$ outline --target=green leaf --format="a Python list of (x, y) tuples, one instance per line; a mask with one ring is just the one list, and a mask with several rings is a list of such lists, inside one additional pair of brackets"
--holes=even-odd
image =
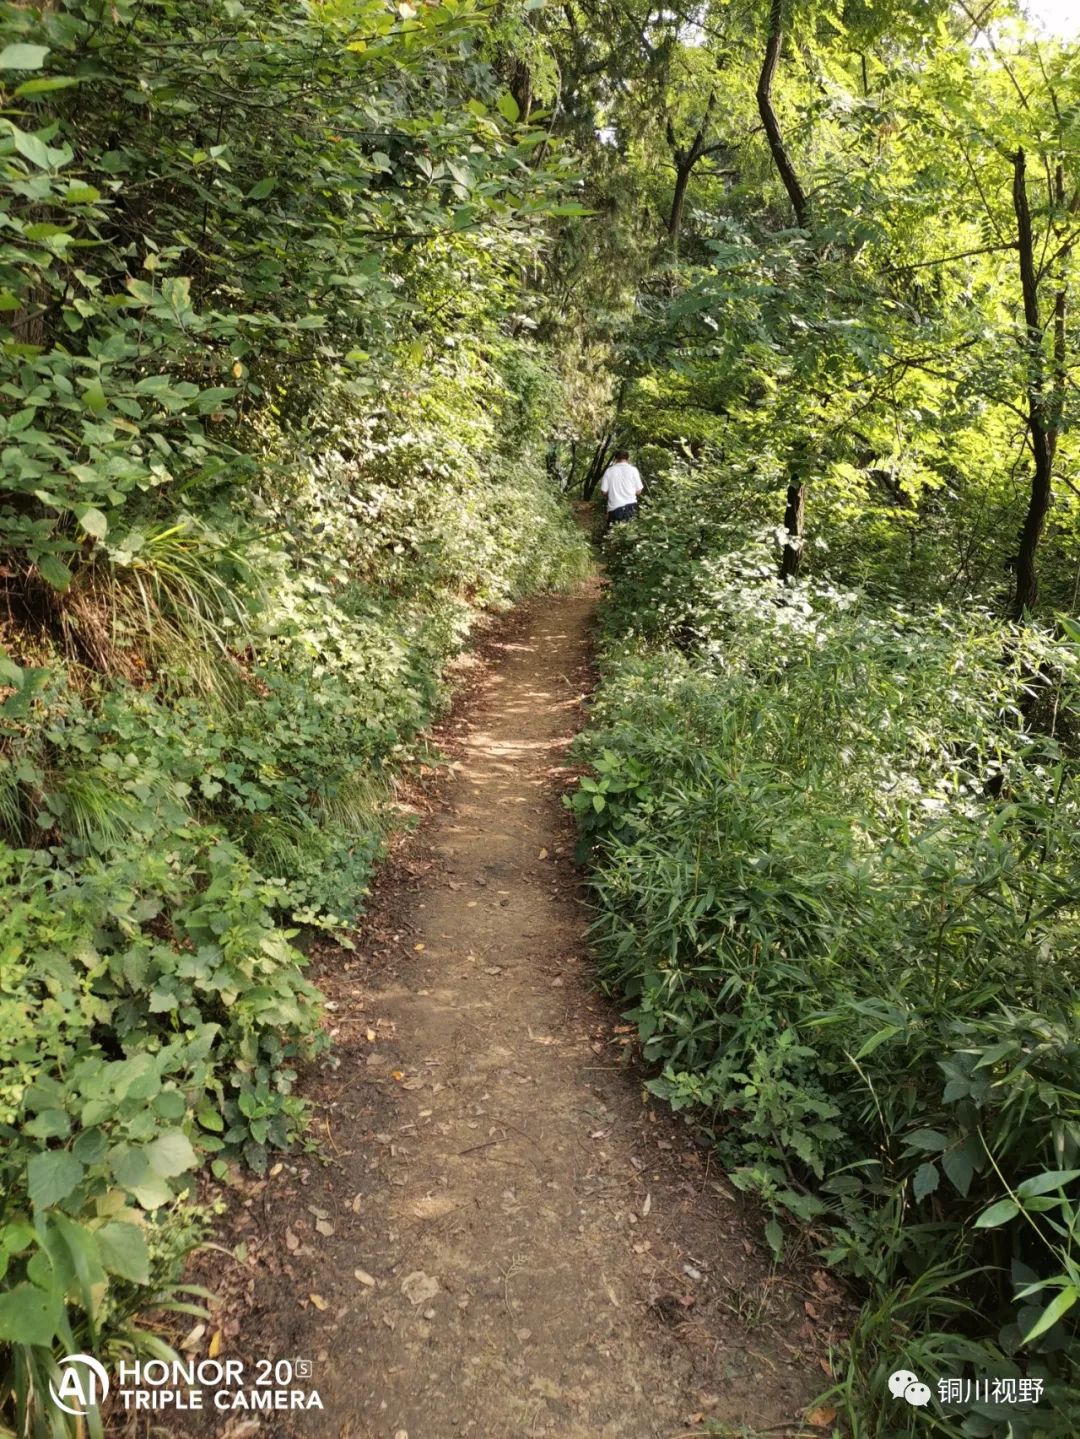
[(24, 82), (17, 87), (14, 92), (16, 98), (24, 98), (71, 87), (80, 83), (78, 77), (68, 76), (55, 76), (39, 78)]
[(120, 1221), (111, 1221), (95, 1232), (101, 1260), (106, 1271), (135, 1283), (145, 1284), (149, 1282), (149, 1257), (146, 1241), (142, 1231), (136, 1224)]
[(28, 1345), (50, 1345), (55, 1337), (62, 1315), (61, 1297), (57, 1294), (51, 1294), (32, 1284), (22, 1283), (7, 1293), (0, 1295), (0, 1341)]
[(39, 168), (47, 170), (52, 168), (52, 153), (48, 146), (36, 136), (22, 131), (12, 126), (13, 136), (16, 150), (32, 163)]
[(1013, 1200), (1007, 1198), (997, 1202), (977, 1217), (974, 1227), (982, 1229), (997, 1227), (1009, 1221), (1019, 1213), (1019, 1208)]
[(0, 53), (0, 70), (37, 70), (41, 68), (49, 51), (49, 47), (37, 44), (15, 43), (6, 46)]
[(55, 589), (62, 592), (69, 586), (73, 577), (70, 568), (55, 555), (49, 554), (41, 557), (38, 561), (38, 570), (44, 580)]
[(901, 1026), (894, 1024), (888, 1024), (871, 1036), (862, 1046), (854, 1058), (859, 1061), (869, 1056), (882, 1044), (901, 1032)]
[(191, 1143), (181, 1130), (171, 1130), (163, 1133), (146, 1147), (146, 1156), (153, 1172), (164, 1179), (174, 1177), (194, 1167), (197, 1162), (197, 1157)]
[(904, 1136), (904, 1142), (911, 1150), (920, 1151), (940, 1152), (946, 1149), (949, 1141), (945, 1135), (938, 1131), (927, 1128), (922, 1128)]
[(1016, 1194), (1023, 1199), (1044, 1194), (1067, 1185), (1080, 1176), (1080, 1170), (1075, 1169), (1066, 1171), (1048, 1171), (1025, 1180), (1017, 1187)]
[(765, 1237), (775, 1258), (780, 1259), (783, 1253), (784, 1245), (783, 1231), (778, 1221), (772, 1217), (765, 1226)]
[(266, 177), (259, 181), (249, 190), (246, 198), (251, 199), (261, 199), (266, 197), (274, 190), (276, 183), (275, 177)]
[(91, 507), (82, 513), (79, 517), (79, 524), (86, 533), (97, 540), (104, 540), (108, 529), (108, 520), (101, 510)]
[(80, 1183), (85, 1173), (83, 1164), (65, 1149), (35, 1154), (29, 1161), (27, 1167), (28, 1190), (30, 1201), (35, 1209), (45, 1209), (68, 1197)]
[(107, 401), (100, 379), (94, 379), (86, 388), (83, 395), (83, 402), (93, 413), (100, 414), (106, 409)]
[(1039, 1337), (1049, 1329), (1074, 1306), (1080, 1296), (1080, 1292), (1075, 1285), (1067, 1285), (1047, 1307), (1033, 1327), (1023, 1336), (1022, 1343), (1027, 1344)]
[(500, 96), (497, 101), (497, 107), (501, 114), (511, 123), (516, 123), (520, 117), (520, 108), (517, 102), (511, 94), (507, 92)]
[(967, 1196), (974, 1173), (974, 1166), (970, 1157), (963, 1147), (949, 1149), (941, 1157), (940, 1163), (945, 1173), (960, 1195)]
[(5, 650), (0, 646), (0, 684), (12, 686), (18, 689), (22, 687), (25, 677), (22, 668), (13, 662)]
[(940, 1181), (940, 1173), (935, 1163), (927, 1162), (919, 1166), (915, 1173), (913, 1181), (913, 1191), (914, 1197), (917, 1203), (938, 1189)]

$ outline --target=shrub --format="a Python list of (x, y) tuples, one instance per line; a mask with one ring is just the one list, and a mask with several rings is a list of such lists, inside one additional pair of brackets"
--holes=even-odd
[[(838, 1392), (855, 1432), (895, 1433), (924, 1421), (891, 1408), (885, 1380), (903, 1359), (920, 1374), (1036, 1375), (1048, 1383), (1039, 1411), (992, 1407), (963, 1432), (1069, 1434), (1080, 1393), (1077, 1222), (1080, 1205), (1080, 1023), (1078, 1017), (1080, 798), (1074, 749), (1080, 654), (1073, 642), (1014, 631), (977, 612), (960, 615), (877, 601), (823, 581), (781, 586), (768, 543), (722, 548), (723, 525), (675, 491), (609, 544), (615, 581), (607, 607), (603, 688), (580, 753), (592, 769), (573, 798), (598, 913), (593, 930), (603, 984), (625, 997), (655, 1075), (649, 1087), (706, 1128), (736, 1183), (765, 1201), (768, 1241), (778, 1253), (794, 1223), (866, 1296)], [(1026, 725), (1032, 686), (1053, 693), (1051, 733)]]

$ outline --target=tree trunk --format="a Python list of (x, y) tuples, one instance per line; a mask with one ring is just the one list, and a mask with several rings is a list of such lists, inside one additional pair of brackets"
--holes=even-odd
[(582, 497), (586, 500), (591, 498), (606, 467), (611, 445), (612, 435), (610, 431), (603, 435), (598, 443), (592, 460), (583, 480), (582, 491)]
[(672, 248), (677, 251), (687, 191), (696, 157), (687, 160), (677, 166), (675, 187), (673, 194), (667, 229)]
[[(1056, 427), (1048, 426), (1045, 409), (1045, 371), (1033, 234), (1026, 180), (1026, 158), (1022, 147), (1014, 156), (1013, 202), (1017, 223), (1021, 282), (1024, 308), (1027, 381), (1028, 436), (1034, 463), (1027, 513), (1021, 530), (1016, 563), (1016, 579), (1012, 610), (1014, 619), (1021, 621), (1034, 609), (1038, 598), (1036, 556), (1052, 496), (1052, 468), (1057, 436)], [(1064, 336), (1064, 306), (1059, 319)]]
[(781, 579), (795, 579), (798, 575), (802, 559), (805, 512), (806, 483), (801, 477), (797, 480), (793, 479), (788, 488), (784, 524), (787, 537), (783, 548), (780, 571)]
[(772, 102), (772, 85), (779, 59), (783, 40), (783, 0), (771, 0), (770, 24), (764, 61), (757, 85), (757, 103), (773, 160), (795, 212), (796, 219), (800, 228), (809, 228), (809, 202), (785, 148), (778, 121)]

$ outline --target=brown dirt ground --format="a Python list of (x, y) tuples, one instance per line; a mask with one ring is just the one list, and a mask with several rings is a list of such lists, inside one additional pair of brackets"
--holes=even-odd
[(464, 694), (437, 740), (455, 756), (449, 778), (413, 796), (427, 817), (381, 878), (354, 955), (339, 949), (316, 956), (315, 976), (328, 995), (334, 1050), (305, 1085), (313, 1110), (310, 1154), (285, 1160), (266, 1180), (237, 1179), (221, 1242), (239, 1249), (233, 1261), (215, 1251), (202, 1265), (221, 1298), (212, 1324), (189, 1345), (203, 1355), (218, 1329), (221, 1358), (308, 1357), (325, 1411), (215, 1420), (188, 1430), (173, 1417), (163, 1433), (277, 1439), (489, 1439), (549, 1435), (569, 1439), (671, 1439), (685, 1433), (801, 1432), (807, 1402), (828, 1383), (827, 1350), (843, 1304), (830, 1279), (806, 1261), (777, 1270), (759, 1244), (760, 1221), (730, 1188), (690, 1130), (647, 1096), (629, 1028), (592, 988), (584, 933), (587, 923), (562, 796), (570, 778), (566, 751), (587, 706), (589, 637), (596, 588), (545, 599), (496, 626), (485, 656), (463, 667)]

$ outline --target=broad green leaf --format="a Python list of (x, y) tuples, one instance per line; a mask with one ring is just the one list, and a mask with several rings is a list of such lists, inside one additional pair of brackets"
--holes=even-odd
[(146, 1147), (146, 1156), (153, 1172), (163, 1178), (174, 1177), (194, 1167), (197, 1162), (197, 1156), (187, 1136), (181, 1130), (171, 1130), (163, 1133)]
[(14, 43), (6, 46), (0, 53), (0, 70), (36, 70), (41, 68), (49, 51), (49, 47), (37, 44), (23, 43)]
[(968, 1194), (974, 1173), (974, 1166), (965, 1148), (961, 1146), (947, 1150), (942, 1155), (940, 1161), (942, 1168), (957, 1192), (964, 1196)]
[(95, 414), (100, 414), (104, 412), (107, 406), (107, 400), (100, 380), (96, 378), (85, 389), (83, 395), (83, 403)]
[(135, 1283), (145, 1284), (149, 1282), (149, 1256), (145, 1237), (142, 1230), (136, 1224), (120, 1221), (111, 1221), (95, 1232), (98, 1248), (104, 1268), (111, 1273)]
[(49, 1293), (33, 1284), (23, 1283), (6, 1293), (0, 1295), (0, 1341), (10, 1344), (51, 1345), (60, 1325), (63, 1309), (61, 1295)]
[(19, 130), (12, 126), (15, 146), (17, 151), (38, 168), (49, 171), (53, 166), (52, 153), (47, 145), (36, 136)]
[(79, 524), (86, 533), (97, 540), (104, 540), (108, 529), (108, 520), (101, 510), (91, 507), (79, 515)]
[(940, 1181), (940, 1173), (935, 1163), (927, 1162), (919, 1166), (914, 1175), (912, 1188), (915, 1201), (920, 1201), (938, 1189)]
[(71, 87), (80, 83), (78, 77), (68, 76), (50, 76), (31, 80), (22, 83), (14, 91), (16, 98), (24, 98), (59, 90)]
[(6, 651), (0, 646), (0, 683), (17, 688), (21, 688), (25, 678), (23, 669), (12, 661)]
[(27, 1179), (29, 1199), (35, 1209), (45, 1209), (69, 1197), (83, 1179), (85, 1172), (84, 1165), (69, 1152), (61, 1149), (37, 1154), (31, 1157), (27, 1166)]
[(70, 568), (55, 555), (49, 555), (41, 556), (38, 562), (38, 570), (47, 583), (59, 591), (65, 591), (70, 584), (73, 577)]
[(975, 1221), (975, 1228), (992, 1228), (1000, 1226), (1015, 1217), (1020, 1211), (1016, 1203), (1011, 1199), (1001, 1199), (981, 1214)]
[(511, 93), (507, 92), (499, 96), (497, 103), (498, 110), (510, 123), (516, 123), (520, 117), (520, 107)]

